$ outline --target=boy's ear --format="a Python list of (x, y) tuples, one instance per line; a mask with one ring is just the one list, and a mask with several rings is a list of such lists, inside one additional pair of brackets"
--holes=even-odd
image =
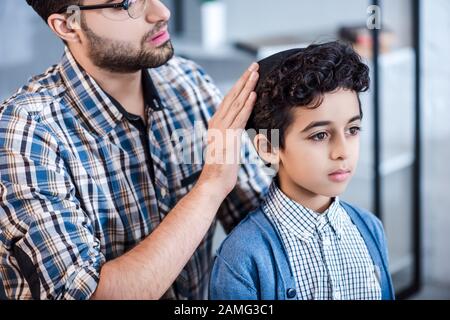
[(258, 134), (253, 138), (254, 145), (259, 155), (266, 163), (270, 163), (273, 166), (277, 166), (279, 163), (280, 158), (279, 155), (279, 148), (277, 148), (273, 147), (264, 134)]

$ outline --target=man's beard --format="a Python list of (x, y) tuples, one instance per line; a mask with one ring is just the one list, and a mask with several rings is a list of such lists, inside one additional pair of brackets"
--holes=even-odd
[[(100, 37), (85, 25), (84, 30), (89, 42), (89, 49), (88, 53), (93, 64), (102, 69), (117, 73), (133, 73), (148, 68), (155, 68), (163, 65), (173, 57), (174, 51), (172, 44), (170, 40), (158, 47), (151, 49), (146, 49), (148, 39), (152, 36), (155, 32), (150, 33), (145, 35), (141, 41), (139, 49), (133, 48), (128, 42), (118, 41), (114, 41)], [(156, 25), (154, 30), (157, 32), (162, 26)]]

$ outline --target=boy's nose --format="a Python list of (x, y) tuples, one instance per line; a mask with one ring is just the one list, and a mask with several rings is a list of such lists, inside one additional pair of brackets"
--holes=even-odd
[(170, 20), (171, 14), (170, 10), (160, 1), (158, 0), (147, 0), (146, 19), (149, 23), (154, 24), (160, 22), (166, 22)]
[(331, 159), (334, 160), (343, 160), (347, 159), (348, 155), (347, 141), (346, 140), (345, 136), (337, 136), (339, 137), (335, 137), (334, 141), (332, 141), (331, 152)]

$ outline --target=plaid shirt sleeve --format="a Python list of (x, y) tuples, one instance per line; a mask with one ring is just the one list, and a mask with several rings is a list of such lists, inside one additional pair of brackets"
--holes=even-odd
[[(221, 206), (218, 213), (218, 218), (227, 233), (231, 231), (247, 214), (258, 207), (270, 187), (271, 179), (263, 170), (264, 164), (258, 155), (248, 135), (244, 132), (241, 154), (241, 168), (239, 172), (237, 184)], [(198, 79), (199, 85), (206, 93), (204, 96), (208, 97), (208, 105), (212, 106), (212, 112), (204, 117), (210, 119), (222, 101), (223, 97), (219, 90), (214, 84), (210, 76), (200, 67), (196, 66), (199, 75)]]
[(31, 110), (41, 108), (47, 101), (35, 95), (23, 95), (20, 103), (0, 106), (0, 274), (6, 296), (11, 299), (88, 299), (95, 291), (99, 278), (100, 268), (105, 260), (100, 251), (100, 243), (93, 233), (91, 220), (81, 208), (75, 197), (76, 190), (65, 167), (63, 158), (64, 151), (58, 141), (43, 124), (39, 122), (39, 114)]

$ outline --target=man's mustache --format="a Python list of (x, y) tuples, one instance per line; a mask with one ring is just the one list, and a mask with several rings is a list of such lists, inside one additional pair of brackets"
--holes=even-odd
[(157, 23), (154, 28), (145, 35), (143, 39), (143, 42), (145, 42), (149, 39), (151, 38), (158, 33), (164, 28), (168, 26), (167, 22), (159, 22), (161, 23)]

